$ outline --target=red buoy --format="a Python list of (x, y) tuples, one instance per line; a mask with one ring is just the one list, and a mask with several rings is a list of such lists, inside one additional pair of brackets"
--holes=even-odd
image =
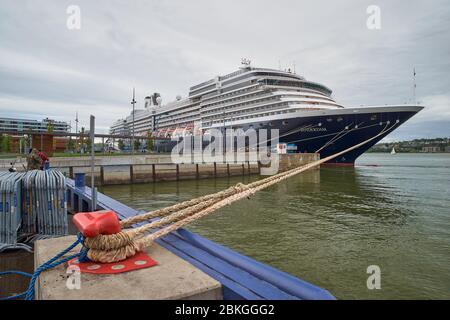
[(83, 212), (75, 214), (73, 218), (73, 222), (80, 232), (86, 237), (94, 237), (100, 234), (107, 235), (113, 234), (117, 233), (121, 231), (119, 220), (116, 213), (111, 210), (102, 210), (104, 211), (88, 212)]

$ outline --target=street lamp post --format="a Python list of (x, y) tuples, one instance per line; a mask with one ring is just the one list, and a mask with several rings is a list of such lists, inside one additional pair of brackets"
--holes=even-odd
[[(78, 116), (78, 110), (76, 113), (76, 120), (75, 118), (76, 126), (76, 132), (74, 133), (78, 134), (78, 121), (79, 123)], [(75, 139), (75, 153), (79, 152), (78, 151), (78, 136), (76, 136)]]
[(95, 169), (95, 118), (92, 114), (90, 117), (90, 136), (89, 138), (91, 142), (91, 151), (90, 149), (91, 155), (91, 202), (92, 200), (91, 209), (92, 211), (96, 211), (97, 205), (97, 189), (95, 186), (95, 173), (94, 175)]
[(224, 109), (223, 114), (223, 153), (225, 156), (226, 150), (225, 150), (226, 148), (226, 121), (225, 123), (226, 119), (225, 120), (226, 113)]
[(131, 103), (133, 107), (132, 112), (132, 144), (132, 154), (134, 154), (134, 143), (135, 125), (135, 106), (136, 102), (135, 97), (135, 88), (133, 88), (133, 95)]

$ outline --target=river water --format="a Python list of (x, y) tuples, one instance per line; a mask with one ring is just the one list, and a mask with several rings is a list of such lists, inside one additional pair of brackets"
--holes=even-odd
[[(237, 251), (327, 289), (339, 299), (450, 299), (450, 154), (366, 154), (359, 159), (355, 168), (325, 167), (298, 175), (258, 193), (249, 200), (242, 200), (211, 215), (187, 227), (191, 230)], [(136, 209), (151, 210), (224, 189), (239, 182), (255, 181), (259, 176), (240, 177), (145, 184), (111, 186), (103, 187), (102, 192)], [(33, 270), (33, 254), (14, 252), (0, 254), (0, 270), (16, 269), (29, 272)], [(18, 276), (0, 277), (0, 297), (20, 292), (26, 289), (29, 279)], [(377, 265), (381, 271), (381, 289), (368, 290), (367, 285), (367, 269), (369, 265)]]
[[(237, 251), (327, 289), (338, 298), (357, 299), (450, 299), (450, 154), (368, 154), (362, 155), (354, 168), (344, 167), (326, 167), (302, 174), (258, 193), (249, 200), (243, 200), (219, 211), (187, 227), (191, 230)], [(185, 200), (221, 190), (242, 181), (247, 182), (255, 180), (258, 176), (240, 177), (148, 184), (111, 186), (103, 187), (102, 192), (136, 209), (153, 210)], [(381, 273), (381, 289), (367, 289), (367, 268), (371, 265), (379, 266)]]

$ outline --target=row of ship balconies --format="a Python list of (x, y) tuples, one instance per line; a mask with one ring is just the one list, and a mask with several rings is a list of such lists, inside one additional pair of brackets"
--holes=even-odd
[[(172, 110), (167, 110), (163, 107), (161, 111), (153, 113), (149, 112), (139, 114), (139, 119), (135, 119), (135, 130), (151, 130), (152, 117), (155, 117), (155, 127), (161, 127), (181, 125), (192, 122), (201, 120), (208, 121), (214, 118), (213, 122), (217, 122), (219, 118), (226, 116), (240, 116), (245, 118), (247, 114), (251, 113), (260, 112), (273, 108), (276, 103), (284, 100), (295, 102), (295, 105), (304, 104), (303, 109), (310, 109), (320, 105), (324, 107), (340, 107), (334, 100), (327, 96), (322, 92), (309, 88), (293, 88), (290, 86), (284, 86), (276, 84), (265, 84), (258, 83), (243, 87), (223, 93), (219, 91), (213, 96), (200, 99), (198, 103), (190, 106), (183, 105)], [(118, 128), (125, 124), (118, 123)], [(129, 120), (125, 125), (130, 124)]]
[[(328, 107), (337, 107), (338, 105), (333, 101), (329, 99), (324, 99), (320, 103), (317, 98), (311, 99), (307, 98), (299, 99), (295, 99), (299, 95), (291, 94), (282, 94), (278, 95), (266, 95), (262, 99), (260, 95), (257, 99), (248, 100), (244, 103), (225, 106), (222, 108), (211, 110), (207, 110), (204, 112), (194, 112), (188, 113), (184, 116), (167, 115), (162, 119), (156, 120), (156, 127), (181, 126), (197, 121), (201, 121), (207, 123), (220, 123), (224, 118), (245, 119), (249, 117), (253, 117), (258, 114), (262, 115), (269, 115), (273, 112), (283, 108), (289, 108), (289, 105), (297, 107), (302, 104), (301, 109), (314, 109), (319, 106)], [(153, 130), (150, 120), (146, 121), (135, 122), (134, 128), (135, 132), (147, 132)], [(133, 127), (130, 122), (127, 126), (129, 131)], [(236, 107), (240, 105), (242, 107)]]

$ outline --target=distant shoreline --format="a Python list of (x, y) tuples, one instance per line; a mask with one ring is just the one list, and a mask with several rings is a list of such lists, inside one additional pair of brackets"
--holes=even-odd
[[(408, 152), (396, 151), (395, 155), (396, 154), (450, 154), (450, 152)], [(368, 151), (363, 154), (390, 154), (390, 151)]]

